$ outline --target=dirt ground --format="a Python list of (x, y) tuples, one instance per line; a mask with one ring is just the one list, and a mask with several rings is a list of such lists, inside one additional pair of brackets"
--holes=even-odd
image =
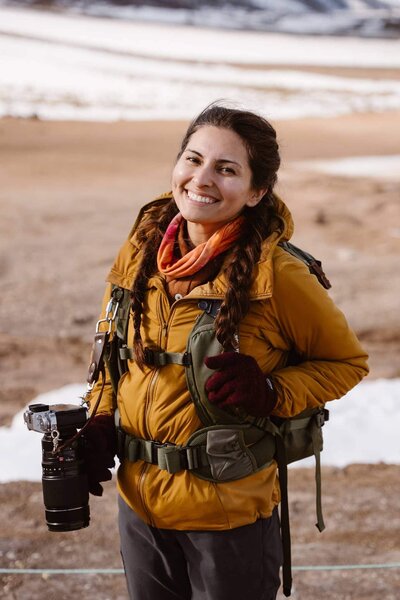
[[(12, 416), (39, 393), (84, 380), (90, 345), (107, 271), (120, 244), (128, 233), (138, 207), (169, 187), (169, 176), (185, 123), (57, 123), (34, 120), (0, 119), (0, 274), (2, 285), (0, 312), (0, 425), (9, 425)], [(309, 119), (275, 123), (282, 148), (283, 163), (278, 190), (293, 212), (296, 228), (293, 242), (320, 258), (333, 285), (332, 296), (344, 311), (371, 356), (371, 378), (400, 376), (400, 333), (398, 322), (400, 225), (399, 216), (399, 179), (333, 177), (299, 168), (298, 161), (360, 155), (397, 154), (400, 112), (324, 119)], [(399, 466), (381, 465), (351, 465), (345, 469), (325, 468), (323, 476), (326, 531), (319, 535), (315, 527), (313, 469), (296, 469), (290, 471), (293, 565), (322, 565), (400, 562)], [(7, 568), (120, 568), (114, 483), (107, 484), (104, 498), (91, 498), (92, 523), (87, 529), (67, 534), (48, 533), (45, 528), (40, 483), (17, 482), (0, 485), (1, 509), (0, 567)], [(400, 574), (398, 569), (337, 571), (295, 571), (293, 597), (303, 600), (388, 600), (400, 598)], [(127, 599), (123, 575), (3, 575), (0, 598), (30, 600), (38, 598)]]

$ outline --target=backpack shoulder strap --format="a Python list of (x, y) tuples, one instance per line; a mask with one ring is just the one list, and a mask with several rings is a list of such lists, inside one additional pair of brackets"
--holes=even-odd
[(279, 242), (278, 245), (293, 256), (297, 258), (307, 265), (309, 269), (311, 274), (315, 275), (320, 283), (325, 289), (329, 289), (332, 287), (330, 282), (326, 276), (324, 271), (322, 267), (321, 261), (317, 260), (314, 256), (291, 243), (286, 241), (282, 242)]
[(131, 299), (130, 294), (130, 290), (114, 285), (112, 287), (111, 298), (114, 298), (116, 302), (116, 309), (114, 322), (113, 333), (105, 352), (104, 358), (109, 374), (115, 397), (116, 396), (119, 380), (122, 374), (128, 370), (126, 357), (125, 359), (121, 350), (126, 347), (126, 340), (128, 327)]

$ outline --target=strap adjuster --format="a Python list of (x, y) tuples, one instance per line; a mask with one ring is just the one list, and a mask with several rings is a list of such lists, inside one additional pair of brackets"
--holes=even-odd
[(191, 354), (187, 352), (182, 353), (178, 353), (170, 352), (162, 350), (154, 350), (150, 348), (146, 347), (144, 350), (145, 356), (145, 362), (148, 366), (152, 366), (158, 368), (173, 364), (182, 365), (186, 367), (190, 366), (192, 362)]
[(198, 307), (209, 315), (213, 318), (215, 319), (220, 309), (222, 302), (223, 301), (215, 299), (213, 300), (209, 300), (203, 299), (198, 302)]
[(131, 437), (130, 438), (126, 437), (126, 441), (128, 441), (127, 445), (126, 446), (126, 455), (129, 461), (134, 462), (139, 458), (140, 451), (139, 440), (135, 438)]
[(327, 409), (323, 409), (315, 415), (315, 421), (318, 427), (320, 427), (324, 426), (325, 422), (329, 420), (329, 412)]
[(152, 440), (145, 440), (126, 434), (120, 428), (118, 438), (119, 444), (122, 449), (121, 458), (126, 458), (132, 462), (140, 460), (156, 465), (161, 469), (173, 474), (183, 470), (192, 470), (205, 466), (208, 462), (202, 455), (202, 450), (201, 446), (178, 446), (171, 443), (163, 443)]
[(146, 364), (150, 366), (154, 366), (154, 351), (151, 349), (147, 347), (145, 347), (144, 350), (144, 359)]

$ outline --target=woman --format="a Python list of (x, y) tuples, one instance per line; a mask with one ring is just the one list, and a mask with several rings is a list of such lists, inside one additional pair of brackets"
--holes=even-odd
[[(172, 175), (172, 191), (146, 207), (128, 240), (124, 244), (109, 274), (103, 310), (110, 297), (111, 285), (133, 290), (127, 344), (132, 347), (128, 368), (119, 381), (117, 400), (121, 428), (130, 439), (147, 440), (158, 456), (137, 458), (124, 451), (118, 477), (121, 549), (130, 597), (139, 600), (211, 600), (274, 599), (280, 584), (281, 547), (277, 509), (280, 493), (275, 460), (249, 474), (218, 483), (198, 476), (189, 466), (180, 465), (173, 473), (160, 463), (159, 447), (185, 446), (194, 433), (204, 426), (188, 389), (184, 365), (171, 363), (161, 367), (150, 360), (152, 350), (170, 356), (182, 356), (196, 319), (202, 314), (201, 300), (222, 300), (213, 325), (223, 352), (204, 358), (209, 376), (204, 386), (210, 405), (231, 414), (259, 417), (289, 417), (342, 396), (367, 374), (366, 355), (342, 315), (306, 266), (277, 245), (290, 238), (294, 227), (289, 210), (273, 191), (280, 162), (275, 130), (267, 121), (255, 114), (214, 104), (205, 109), (190, 125), (182, 143)], [(99, 482), (109, 479), (115, 448), (113, 421), (115, 398), (108, 380), (97, 413), (88, 433), (98, 449), (89, 464), (92, 493), (102, 494)], [(100, 385), (95, 386), (90, 401), (92, 407), (99, 393)]]

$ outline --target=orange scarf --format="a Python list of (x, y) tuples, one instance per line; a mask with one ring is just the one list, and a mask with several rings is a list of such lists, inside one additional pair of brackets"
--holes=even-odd
[(201, 269), (211, 260), (229, 248), (240, 235), (244, 218), (240, 216), (220, 228), (205, 242), (195, 247), (182, 257), (178, 259), (174, 254), (174, 250), (177, 239), (180, 226), (183, 220), (182, 214), (178, 213), (173, 219), (166, 230), (158, 251), (157, 260), (158, 270), (162, 273), (171, 277), (176, 278), (187, 277), (197, 272)]

